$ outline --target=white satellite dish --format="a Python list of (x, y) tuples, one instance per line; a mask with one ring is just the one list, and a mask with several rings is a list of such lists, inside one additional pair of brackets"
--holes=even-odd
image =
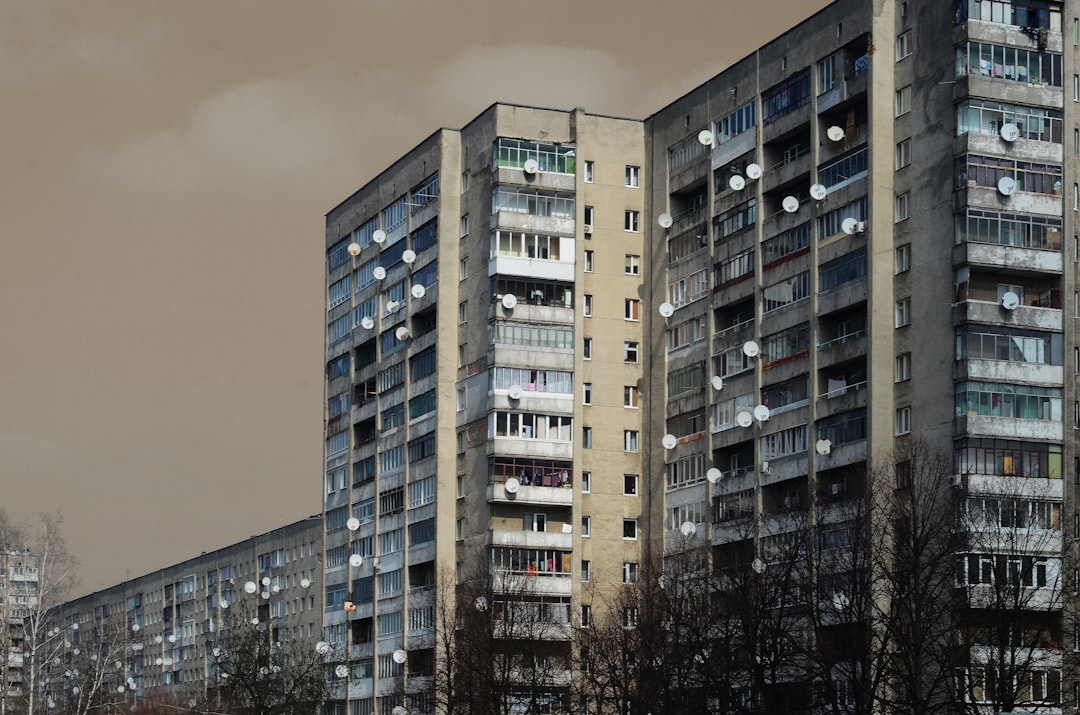
[(335, 673), (338, 678), (345, 678), (349, 672), (349, 668), (343, 664), (339, 664), (335, 669)]
[(523, 171), (527, 174), (535, 174), (539, 169), (539, 165), (536, 159), (527, 159), (523, 165)]
[(1000, 136), (1007, 142), (1012, 142), (1019, 138), (1020, 132), (1018, 126), (1013, 123), (1004, 123), (1000, 129)]
[(1015, 310), (1020, 304), (1020, 300), (1018, 295), (1011, 291), (1007, 291), (1002, 295), (1001, 302), (1002, 307), (1008, 310)]
[(505, 310), (513, 310), (517, 304), (517, 300), (516, 295), (512, 294), (504, 294), (502, 298), (501, 302)]
[(401, 649), (395, 649), (393, 652), (392, 657), (394, 661), (399, 664), (404, 664), (407, 659), (407, 654), (405, 650)]
[(681, 524), (680, 529), (681, 533), (685, 536), (689, 537), (695, 534), (697, 529), (695, 524), (690, 521), (686, 521)]
[(841, 127), (837, 125), (833, 125), (828, 128), (826, 132), (828, 139), (834, 142), (838, 142), (844, 139), (845, 135), (845, 130)]
[(410, 249), (406, 249), (402, 254), (402, 258), (403, 262), (410, 265), (416, 261), (417, 255), (414, 251)]
[(799, 208), (799, 199), (795, 196), (785, 196), (782, 202), (782, 206), (783, 210), (789, 213), (795, 213)]
[(510, 494), (515, 494), (518, 490), (520, 486), (520, 483), (518, 479), (513, 477), (511, 477), (506, 480), (504, 487), (505, 491)]
[(755, 573), (762, 574), (766, 570), (767, 566), (765, 562), (759, 558), (755, 558), (750, 565)]
[(358, 255), (362, 251), (360, 244), (356, 242), (352, 242), (347, 246), (347, 251), (349, 255), (354, 256)]
[(818, 201), (823, 200), (827, 194), (827, 187), (819, 182), (811, 185), (809, 192), (812, 198)]
[(479, 611), (486, 611), (488, 606), (487, 598), (481, 595), (477, 597), (474, 602), (475, 608)]
[(392, 313), (396, 311), (400, 306), (399, 302), (395, 300), (389, 300), (386, 304), (386, 308), (387, 312)]
[(704, 146), (708, 147), (713, 145), (714, 139), (712, 132), (708, 130), (702, 130), (698, 135), (698, 141)]
[(249, 594), (253, 594), (257, 589), (257, 585), (252, 581), (247, 581), (244, 585), (244, 591)]
[(760, 351), (758, 344), (754, 341), (747, 341), (742, 348), (744, 355), (751, 358), (756, 357)]
[(721, 390), (724, 384), (722, 376), (717, 375), (712, 377), (711, 381), (712, 387), (716, 390)]
[(671, 303), (663, 302), (658, 308), (658, 312), (662, 317), (667, 318), (672, 316), (674, 312), (674, 307)]
[(386, 238), (386, 232), (380, 229), (378, 229), (373, 232), (372, 236), (372, 240), (374, 243), (381, 244), (385, 242)]
[(736, 420), (737, 424), (741, 427), (750, 427), (753, 422), (753, 415), (749, 412), (743, 411), (738, 413)]
[(375, 266), (372, 273), (374, 278), (381, 281), (386, 278), (386, 269), (381, 266)]
[(139, 631), (141, 627), (139, 623), (134, 623), (131, 627), (131, 631), (135, 632)]
[(735, 175), (730, 178), (728, 183), (730, 188), (736, 191), (740, 191), (745, 188), (746, 183), (744, 178), (739, 175)]
[(998, 180), (997, 186), (999, 193), (1005, 196), (1010, 196), (1016, 191), (1016, 181), (1012, 177), (1006, 176)]
[(509, 399), (514, 400), (520, 400), (523, 394), (523, 390), (521, 386), (516, 384), (510, 386), (507, 393)]
[(426, 289), (423, 285), (419, 284), (414, 284), (411, 289), (411, 294), (413, 298), (418, 299), (423, 298), (426, 294)]
[(831, 453), (832, 444), (830, 439), (818, 439), (815, 445), (816, 452), (821, 456), (826, 456)]
[(395, 333), (395, 337), (400, 341), (404, 341), (410, 337), (410, 332), (408, 328), (404, 326), (401, 326), (396, 329)]
[(749, 163), (745, 170), (746, 176), (752, 180), (758, 180), (763, 174), (763, 169), (758, 163)]
[(301, 587), (306, 589), (307, 588), (311, 585), (311, 581), (309, 579), (305, 578), (301, 579), (300, 583)]
[(261, 580), (262, 585), (267, 586), (271, 585), (271, 580), (269, 576), (265, 576)]
[(374, 327), (374, 321), (372, 317), (368, 316), (363, 316), (361, 320), (361, 325), (364, 329), (369, 330)]
[(362, 555), (358, 554), (352, 554), (349, 559), (350, 565), (354, 567), (359, 567), (363, 564), (363, 559)]
[(330, 645), (326, 642), (320, 641), (316, 643), (315, 648), (316, 652), (324, 655), (330, 652)]
[(674, 448), (677, 444), (677, 437), (674, 435), (669, 433), (664, 435), (661, 441), (664, 448), (669, 450)]
[(754, 408), (753, 414), (755, 419), (759, 422), (763, 422), (768, 420), (770, 416), (770, 409), (765, 405), (759, 405)]
[(360, 522), (358, 518), (355, 517), (351, 517), (347, 520), (346, 525), (347, 529), (351, 531), (355, 531), (360, 527)]
[(843, 232), (849, 235), (853, 235), (858, 229), (858, 221), (852, 217), (848, 217), (843, 220), (841, 224), (841, 228)]
[(661, 213), (658, 218), (658, 224), (663, 228), (669, 228), (673, 225), (673, 220), (672, 216), (668, 213)]
[(706, 474), (707, 479), (710, 483), (715, 484), (721, 480), (722, 476), (722, 472), (717, 468), (713, 467), (708, 470)]

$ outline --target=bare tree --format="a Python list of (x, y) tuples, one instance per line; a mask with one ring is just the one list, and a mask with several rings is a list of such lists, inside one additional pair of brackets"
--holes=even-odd
[(64, 653), (55, 660), (42, 682), (42, 692), (47, 709), (71, 715), (87, 715), (92, 712), (102, 712), (125, 703), (125, 693), (135, 690), (135, 683), (125, 671), (125, 633), (118, 625), (85, 626), (64, 631), (58, 624), (52, 624), (49, 631), (51, 637), (64, 639)]

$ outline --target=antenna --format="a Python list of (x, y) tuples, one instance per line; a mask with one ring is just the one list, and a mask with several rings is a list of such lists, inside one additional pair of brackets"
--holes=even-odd
[(1019, 296), (1015, 293), (1011, 291), (1007, 291), (1002, 296), (1000, 301), (1003, 308), (1010, 311), (1014, 310), (1019, 307), (1020, 301)]
[(849, 235), (852, 235), (857, 232), (858, 226), (858, 221), (852, 217), (848, 217), (843, 220), (841, 224), (841, 228), (843, 232)]
[(416, 284), (412, 286), (411, 291), (412, 296), (417, 299), (423, 298), (426, 294), (426, 288), (421, 284)]
[(712, 146), (714, 142), (714, 138), (712, 132), (708, 130), (702, 130), (697, 137), (699, 142), (706, 147)]
[(520, 483), (518, 479), (514, 477), (510, 477), (505, 481), (504, 488), (507, 494), (516, 494), (520, 486)]
[(520, 400), (523, 394), (523, 390), (521, 386), (516, 384), (510, 386), (507, 393), (509, 399), (515, 401)]
[(674, 307), (671, 303), (667, 302), (662, 302), (658, 308), (658, 311), (661, 316), (665, 318), (668, 318), (672, 316), (674, 312)]
[(811, 186), (809, 192), (812, 198), (818, 201), (823, 200), (827, 194), (827, 187), (820, 183), (816, 183)]
[(347, 248), (347, 251), (350, 256), (355, 256), (359, 254), (362, 250), (360, 244), (354, 241), (349, 244)]
[(673, 225), (673, 220), (672, 216), (668, 213), (661, 213), (658, 218), (658, 224), (663, 228), (669, 228)]
[(753, 422), (753, 417), (750, 412), (743, 411), (738, 413), (736, 420), (737, 424), (741, 427), (745, 428), (750, 427)]
[(734, 175), (729, 179), (728, 183), (730, 188), (736, 191), (740, 191), (745, 188), (746, 182), (742, 176), (738, 175)]
[(720, 390), (724, 387), (724, 382), (722, 377), (718, 375), (712, 377), (711, 381), (712, 387), (716, 390)]
[(747, 341), (742, 348), (744, 355), (751, 358), (756, 357), (760, 351), (758, 344), (754, 341)]
[(516, 307), (517, 303), (516, 295), (509, 293), (503, 295), (501, 301), (503, 308), (507, 310), (512, 310)]
[(759, 405), (754, 408), (754, 418), (759, 422), (763, 422), (768, 420), (770, 416), (770, 409), (765, 405)]
[(838, 142), (844, 139), (845, 135), (845, 130), (841, 127), (837, 125), (833, 125), (828, 128), (826, 132), (828, 139), (834, 142)]
[(377, 244), (381, 244), (385, 242), (386, 238), (386, 232), (380, 229), (378, 229), (373, 232), (372, 237), (372, 241)]
[(1007, 142), (1012, 142), (1019, 138), (1020, 134), (1019, 127), (1013, 123), (1004, 123), (1000, 129), (1000, 136)]
[(722, 478), (722, 472), (718, 468), (712, 467), (707, 471), (706, 476), (707, 479), (710, 483), (715, 484), (719, 482)]
[(789, 213), (795, 213), (799, 208), (800, 202), (796, 196), (786, 196), (782, 202), (782, 206), (783, 210)]
[(815, 449), (818, 455), (822, 456), (826, 456), (830, 454), (832, 445), (831, 440), (827, 439), (820, 439), (816, 441)]
[(374, 327), (374, 319), (370, 316), (363, 316), (361, 320), (361, 325), (364, 329), (369, 330)]
[(536, 159), (527, 159), (524, 163), (522, 168), (525, 174), (531, 175), (536, 174), (539, 169), (539, 165)]
[(997, 183), (998, 192), (1005, 196), (1010, 196), (1016, 191), (1016, 182), (1014, 178), (1007, 176), (1003, 176)]
[(386, 269), (381, 266), (375, 266), (373, 270), (373, 276), (376, 280), (380, 281), (386, 278)]
[(410, 265), (414, 263), (418, 255), (412, 249), (406, 249), (402, 255), (402, 259), (406, 264)]
[(674, 448), (676, 446), (678, 441), (676, 436), (670, 433), (664, 435), (661, 441), (664, 448), (669, 450)]
[(759, 179), (763, 174), (763, 169), (758, 163), (751, 163), (746, 166), (745, 172), (748, 178), (755, 180)]

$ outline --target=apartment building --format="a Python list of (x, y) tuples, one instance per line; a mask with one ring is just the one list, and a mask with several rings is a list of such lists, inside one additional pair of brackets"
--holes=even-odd
[(50, 613), (47, 637), (42, 643), (42, 696), (49, 709), (85, 711), (92, 687), (108, 703), (126, 702), (131, 706), (159, 703), (169, 706), (205, 706), (207, 696), (221, 685), (214, 648), (227, 642), (231, 618), (256, 619), (274, 642), (305, 641), (314, 649), (322, 628), (322, 517), (316, 515), (59, 605)]
[(517, 658), (498, 682), (472, 682), (471, 696), (494, 690), (503, 707), (548, 711), (565, 707), (572, 674), (571, 627), (590, 606), (594, 584), (618, 584), (635, 576), (643, 542), (642, 491), (644, 325), (645, 150), (642, 121), (496, 103), (460, 130), (440, 129), (330, 212), (326, 217), (327, 279), (326, 397), (326, 641), (347, 646), (346, 677), (336, 691), (338, 711), (358, 715), (407, 707), (414, 712), (430, 712), (446, 698), (436, 673), (446, 672), (445, 648), (435, 646), (438, 629), (455, 629), (448, 608), (465, 588), (496, 630), (494, 649), (505, 656), (525, 637), (508, 623), (523, 614), (544, 631), (530, 631), (530, 656)]
[(31, 609), (37, 606), (39, 581), (36, 554), (28, 549), (13, 548), (5, 544), (0, 544), (0, 622), (3, 628), (2, 655), (3, 678), (0, 682), (0, 710), (7, 712), (9, 708), (14, 711), (25, 692), (24, 645), (25, 638), (24, 621)]

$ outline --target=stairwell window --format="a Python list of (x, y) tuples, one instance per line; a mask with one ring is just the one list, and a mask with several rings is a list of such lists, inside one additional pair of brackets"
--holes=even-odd
[(897, 301), (895, 305), (895, 327), (898, 328), (909, 325), (911, 321), (911, 314), (910, 297)]

